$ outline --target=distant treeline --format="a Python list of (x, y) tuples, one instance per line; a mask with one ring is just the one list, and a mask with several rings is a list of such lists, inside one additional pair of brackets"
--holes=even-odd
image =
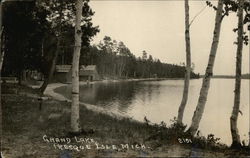
[(243, 74), (242, 77), (242, 79), (250, 79), (250, 74)]
[[(229, 75), (216, 75), (212, 76), (212, 78), (235, 78), (235, 76)], [(242, 74), (242, 77), (240, 78), (245, 79), (250, 79), (250, 74)], [(203, 77), (203, 75), (200, 76)]]
[[(173, 64), (162, 63), (159, 59), (155, 59), (145, 51), (143, 51), (141, 57), (135, 57), (123, 42), (118, 42), (106, 36), (98, 45), (89, 46), (88, 48), (84, 48), (80, 60), (80, 64), (87, 65), (97, 65), (98, 71), (102, 78), (111, 78), (115, 79), (120, 78), (150, 78), (154, 77), (165, 78), (183, 78), (185, 73), (185, 67), (183, 64), (182, 66)], [(65, 57), (65, 54), (61, 54), (58, 62), (62, 64), (70, 64), (70, 60), (66, 61), (64, 59), (70, 59), (70, 57)], [(191, 75), (192, 78), (198, 78), (199, 75), (192, 72)], [(60, 59), (64, 60), (60, 62)]]

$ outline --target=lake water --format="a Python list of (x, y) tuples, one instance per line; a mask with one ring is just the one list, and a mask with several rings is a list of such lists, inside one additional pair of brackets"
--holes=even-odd
[[(149, 121), (156, 123), (163, 121), (170, 125), (170, 120), (177, 116), (178, 108), (180, 104), (182, 97), (183, 86), (184, 84), (183, 80), (163, 80), (161, 81), (130, 81), (97, 83), (86, 85), (80, 87), (80, 101), (102, 107), (108, 109), (113, 112), (126, 115), (143, 122), (145, 115)], [(234, 79), (212, 79), (208, 97), (204, 113), (200, 125), (199, 129), (202, 135), (206, 136), (208, 134), (213, 133), (217, 137), (221, 138), (221, 142), (229, 145), (231, 143), (230, 124), (230, 117), (232, 110), (234, 98)], [(238, 124), (239, 132), (242, 140), (248, 140), (249, 120), (249, 80), (242, 80), (241, 101), (240, 109), (244, 115), (239, 115)], [(183, 122), (189, 126), (197, 103), (202, 80), (203, 79), (197, 79), (195, 80), (191, 80), (188, 101), (184, 115)], [(54, 91), (61, 93), (68, 98), (70, 98), (71, 88), (70, 86), (60, 87)]]

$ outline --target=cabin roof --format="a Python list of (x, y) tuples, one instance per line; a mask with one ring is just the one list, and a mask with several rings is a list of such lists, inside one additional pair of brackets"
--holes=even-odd
[(81, 70), (88, 71), (95, 71), (96, 69), (96, 65), (88, 65), (86, 66), (82, 65), (81, 68)]
[(69, 72), (71, 68), (71, 65), (56, 65), (56, 72)]
[[(96, 66), (97, 65), (86, 65), (88, 66), (81, 65), (80, 68), (79, 75), (82, 76), (93, 74), (97, 73)], [(56, 72), (61, 72), (66, 73), (70, 71), (72, 66), (70, 65), (56, 65)]]
[(83, 66), (82, 64), (79, 75), (82, 76), (91, 75), (92, 74), (96, 74), (97, 73), (96, 66), (97, 65), (93, 65)]

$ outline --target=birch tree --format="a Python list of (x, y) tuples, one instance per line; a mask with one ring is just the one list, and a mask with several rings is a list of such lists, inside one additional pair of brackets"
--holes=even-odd
[[(46, 15), (46, 20), (50, 25), (48, 32), (49, 36), (53, 36), (48, 40), (52, 39), (56, 39), (56, 42), (51, 43), (45, 40), (44, 50), (45, 54), (43, 59), (47, 62), (43, 63), (45, 68), (43, 72), (45, 76), (45, 80), (43, 84), (39, 90), (43, 93), (50, 82), (52, 80), (56, 65), (60, 56), (64, 56), (68, 58), (66, 64), (70, 64), (72, 61), (72, 53), (63, 53), (66, 52), (71, 52), (72, 44), (74, 40), (74, 30), (75, 8), (75, 1), (69, 0), (37, 0), (37, 4), (38, 8), (45, 11)], [(82, 37), (82, 42), (85, 46), (89, 46), (91, 38), (96, 35), (99, 31), (98, 26), (94, 26), (92, 22), (92, 18), (91, 18), (94, 14), (94, 12), (88, 4), (89, 0), (84, 0), (84, 7), (82, 11), (82, 17), (81, 19), (84, 24), (81, 28), (86, 33)], [(52, 49), (57, 48), (54, 50)], [(53, 48), (52, 46), (53, 43)]]
[(81, 39), (82, 35), (81, 24), (81, 18), (82, 14), (83, 2), (82, 0), (76, 0), (76, 11), (75, 30), (75, 41), (73, 58), (72, 65), (72, 96), (71, 115), (71, 131), (75, 133), (80, 132), (80, 128), (79, 111), (79, 63), (81, 47)]
[(4, 51), (2, 51), (3, 49), (2, 50), (3, 42), (3, 34), (2, 19), (2, 7), (3, 3), (1, 0), (0, 5), (0, 55), (1, 53), (0, 60), (0, 72), (1, 74), (3, 62), (4, 56)]
[(207, 99), (208, 92), (210, 85), (210, 81), (213, 74), (213, 71), (214, 63), (216, 55), (219, 42), (220, 33), (221, 27), (221, 23), (223, 18), (222, 14), (223, 10), (223, 0), (218, 0), (218, 2), (216, 10), (215, 25), (213, 35), (213, 41), (211, 47), (209, 58), (207, 66), (203, 80), (202, 85), (200, 92), (200, 97), (199, 95), (198, 103), (194, 112), (192, 119), (191, 125), (188, 130), (188, 133), (189, 131), (191, 135), (195, 135), (196, 131), (197, 132), (205, 107), (205, 106)]
[(190, 38), (190, 34), (189, 30), (190, 26), (189, 21), (189, 4), (188, 0), (185, 0), (185, 32), (186, 50), (186, 68), (184, 84), (183, 94), (181, 103), (179, 107), (177, 120), (180, 124), (182, 123), (184, 111), (187, 103), (188, 98), (189, 84), (190, 80), (191, 62), (191, 53)]
[(243, 40), (243, 10), (244, 0), (239, 0), (238, 17), (238, 32), (237, 43), (236, 62), (236, 76), (235, 81), (234, 100), (234, 104), (232, 113), (230, 119), (230, 124), (232, 140), (232, 147), (240, 147), (241, 145), (240, 140), (240, 136), (238, 132), (237, 123), (240, 107), (240, 100), (241, 82), (241, 74), (242, 58)]
[[(3, 63), (4, 55), (2, 52), (2, 37), (1, 39), (3, 31), (1, 30), (3, 30), (2, 27), (2, 3), (3, 3), (1, 0), (0, 5), (0, 56), (1, 54), (0, 59), (0, 82), (1, 80), (2, 64)], [(1, 82), (0, 84), (0, 135), (2, 135), (2, 103), (1, 96), (2, 92), (1, 89)], [(0, 149), (2, 152), (2, 140), (0, 137)], [(0, 158), (2, 154), (0, 152)]]

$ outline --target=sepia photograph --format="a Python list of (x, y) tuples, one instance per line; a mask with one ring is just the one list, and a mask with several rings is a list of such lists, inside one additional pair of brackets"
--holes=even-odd
[(0, 136), (0, 158), (106, 158), (159, 157), (163, 158), (178, 157), (204, 158), (209, 157), (250, 157), (250, 0), (0, 0)]

